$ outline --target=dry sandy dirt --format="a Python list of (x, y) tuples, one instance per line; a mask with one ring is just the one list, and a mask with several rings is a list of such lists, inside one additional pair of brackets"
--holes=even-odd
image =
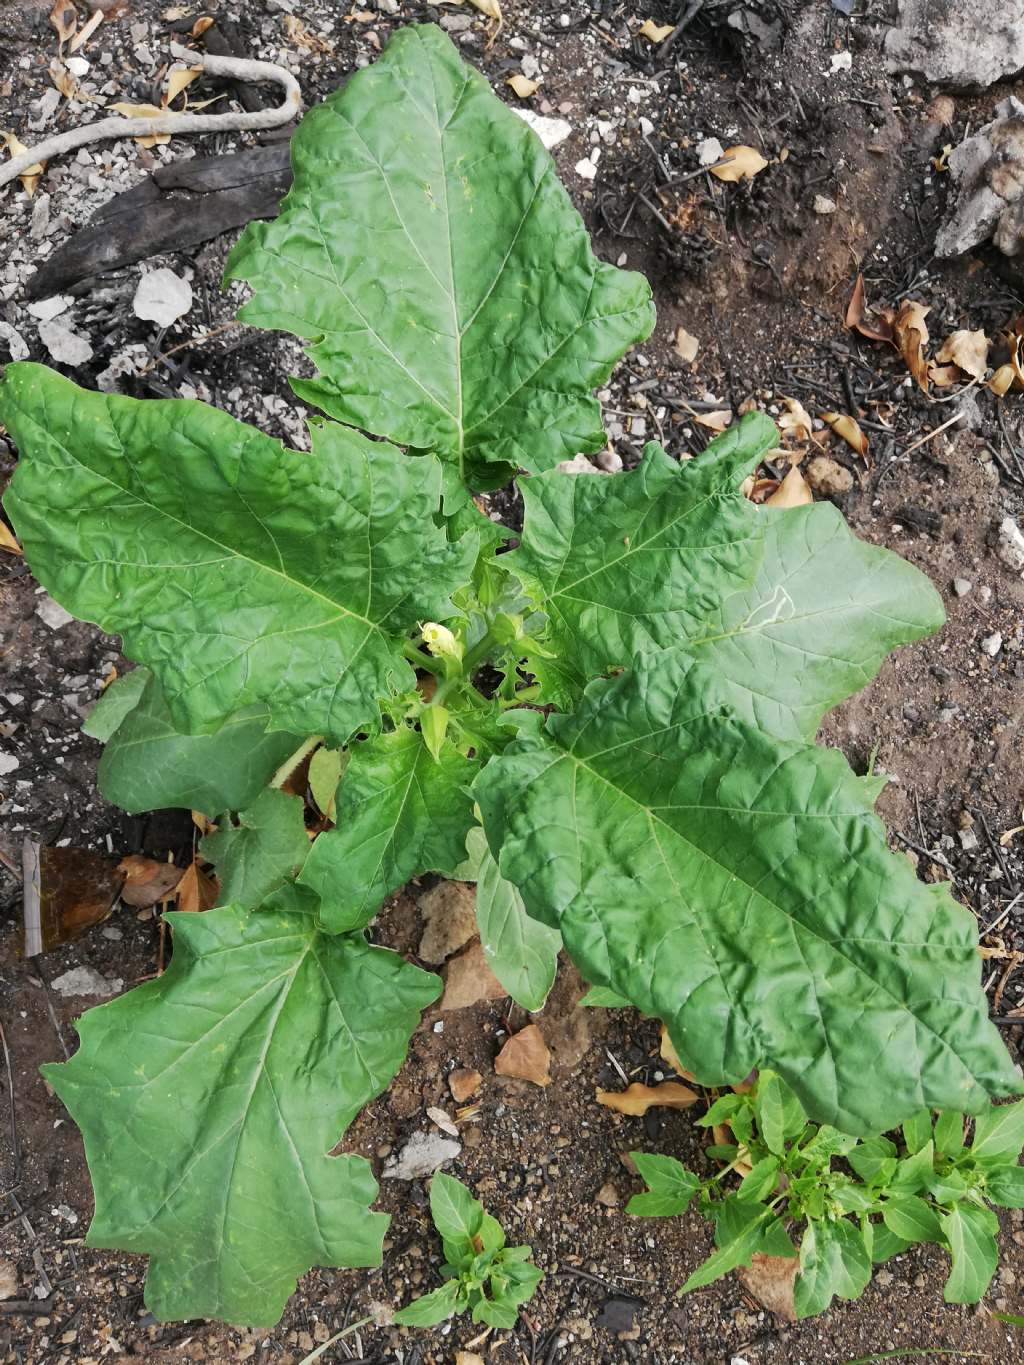
[[(821, 736), (864, 772), (871, 758), (892, 777), (879, 808), (924, 877), (949, 875), (996, 950), (1021, 948), (1024, 838), (998, 836), (1024, 823), (1024, 583), (994, 553), (999, 522), (1024, 510), (1012, 452), (1024, 444), (1018, 400), (976, 391), (967, 417), (947, 433), (910, 449), (957, 409), (918, 393), (895, 352), (847, 332), (843, 314), (858, 269), (878, 304), (909, 296), (928, 304), (933, 338), (965, 326), (995, 334), (1022, 306), (1020, 277), (987, 255), (941, 264), (930, 253), (946, 190), (930, 159), (980, 121), (1010, 86), (955, 101), (948, 129), (927, 115), (934, 90), (882, 72), (877, 49), (889, 9), (871, 0), (850, 20), (823, 0), (754, 4), (761, 37), (743, 37), (725, 21), (737, 5), (706, 5), (666, 57), (636, 34), (642, 19), (674, 23), (683, 11), (669, 4), (508, 3), (495, 41), (477, 10), (376, 0), (348, 15), (327, 0), (258, 0), (209, 10), (248, 54), (290, 63), (310, 104), (374, 56), (398, 24), (440, 18), (505, 99), (517, 102), (504, 79), (525, 62), (542, 84), (529, 106), (566, 117), (574, 130), (554, 155), (601, 254), (649, 274), (660, 313), (654, 337), (621, 365), (605, 394), (612, 445), (628, 467), (652, 435), (676, 455), (700, 453), (709, 434), (680, 405), (778, 408), (782, 396), (799, 396), (813, 412), (859, 406), (872, 444), (867, 463), (832, 445), (854, 480), (837, 501), (860, 536), (900, 551), (929, 574), (947, 599), (947, 629), (890, 660), (875, 683), (828, 718)], [(488, 1361), (838, 1365), (874, 1352), (915, 1350), (918, 1361), (1024, 1361), (1024, 1337), (987, 1310), (1022, 1311), (1024, 1212), (1003, 1216), (1002, 1269), (978, 1309), (943, 1304), (944, 1256), (916, 1248), (880, 1270), (863, 1298), (800, 1326), (777, 1322), (730, 1278), (681, 1301), (674, 1291), (710, 1248), (709, 1228), (695, 1215), (650, 1224), (627, 1218), (621, 1207), (638, 1185), (619, 1158), (639, 1145), (705, 1166), (692, 1116), (654, 1110), (647, 1120), (619, 1117), (594, 1103), (594, 1090), (659, 1070), (656, 1027), (628, 1011), (579, 1011), (580, 982), (566, 967), (539, 1021), (554, 1054), (553, 1084), (544, 1090), (494, 1075), (495, 1052), (524, 1016), (503, 1001), (425, 1016), (396, 1085), (363, 1113), (344, 1143), (380, 1166), (412, 1133), (429, 1129), (428, 1105), (452, 1108), (446, 1076), (459, 1066), (484, 1074), (479, 1106), (451, 1170), (474, 1187), (516, 1242), (530, 1241), (548, 1277), (514, 1333), (496, 1333), (475, 1347)], [(0, 1353), (5, 1361), (75, 1363), (114, 1359), (295, 1362), (375, 1301), (395, 1305), (435, 1283), (440, 1251), (429, 1226), (423, 1183), (384, 1181), (380, 1205), (394, 1215), (383, 1267), (371, 1272), (315, 1271), (303, 1278), (278, 1328), (256, 1333), (205, 1323), (157, 1324), (144, 1308), (142, 1259), (83, 1246), (92, 1201), (79, 1135), (37, 1070), (75, 1047), (73, 1023), (90, 1001), (56, 995), (46, 983), (82, 963), (131, 986), (157, 969), (159, 923), (125, 908), (75, 942), (31, 963), (19, 958), (21, 907), (18, 879), (0, 869), (0, 1013), (13, 1077), (18, 1151), (8, 1136), (11, 1095), (0, 1067), (0, 1255), (16, 1265), (17, 1299), (0, 1304)], [(106, 805), (94, 787), (98, 748), (78, 727), (119, 654), (117, 642), (78, 622), (55, 627), (38, 612), (44, 599), (21, 560), (0, 551), (0, 751), (0, 841), (16, 866), (25, 834), (50, 844), (188, 858), (194, 831), (180, 812), (130, 818)], [(88, 386), (102, 374), (133, 395), (199, 395), (294, 442), (301, 414), (286, 379), (307, 366), (292, 340), (235, 328), (161, 359), (161, 353), (228, 323), (239, 297), (219, 293), (220, 271), (234, 234), (151, 261), (191, 276), (197, 303), (166, 335), (130, 312), (140, 264), (81, 283), (63, 317), (92, 346), (92, 359), (67, 372)], [(112, 196), (194, 149), (184, 138), (152, 151), (109, 142), (48, 169), (33, 201), (17, 186), (0, 196), (0, 363), (23, 342), (33, 359), (48, 359), (23, 291), (35, 268)], [(104, 23), (85, 49), (94, 89), (107, 99), (152, 100), (171, 34), (164, 6), (134, 0), (128, 13)], [(44, 6), (0, 0), (0, 124), (29, 142), (58, 44)], [(446, 1332), (367, 1328), (321, 1359), (449, 1363), (479, 1332), (461, 1320)], [(748, 185), (724, 186), (699, 173), (696, 146), (707, 137), (759, 146), (772, 164)], [(1020, 1059), (1024, 972), (998, 952), (983, 970), (1009, 1049)], [(374, 932), (383, 943), (414, 952), (426, 880), (391, 903)], [(634, 1328), (617, 1334), (601, 1315), (612, 1297), (635, 1296)], [(680, 325), (701, 343), (695, 362), (684, 365), (672, 346)], [(52, 129), (93, 115), (78, 103), (57, 111)], [(240, 140), (219, 135), (202, 152), (232, 151)], [(576, 168), (598, 147), (595, 179)], [(993, 658), (980, 645), (997, 631), (1004, 643)], [(3, 480), (16, 455), (0, 440)], [(835, 212), (815, 212), (816, 195), (832, 201)]]

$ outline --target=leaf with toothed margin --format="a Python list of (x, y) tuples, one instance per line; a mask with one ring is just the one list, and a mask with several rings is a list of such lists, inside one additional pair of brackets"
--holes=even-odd
[(546, 699), (565, 706), (591, 676), (629, 664), (638, 653), (688, 643), (714, 674), (722, 697), (738, 714), (782, 738), (812, 738), (825, 712), (872, 680), (891, 650), (936, 631), (944, 621), (941, 599), (925, 576), (898, 556), (854, 538), (838, 510), (826, 502), (793, 509), (756, 508), (738, 491), (742, 479), (775, 443), (777, 434), (769, 419), (753, 413), (712, 442), (701, 456), (678, 465), (651, 443), (638, 470), (608, 479), (549, 474), (524, 483), (525, 520), (521, 547), (501, 562), (515, 571), (550, 619), (549, 640), (556, 649), (553, 676), (542, 658), (535, 669)]
[(889, 1129), (923, 1106), (975, 1111), (987, 1108), (989, 1097), (1019, 1092), (1021, 1080), (991, 1022), (980, 983), (976, 921), (940, 887), (924, 886), (904, 859), (891, 853), (863, 788), (839, 752), (767, 736), (723, 708), (714, 676), (682, 649), (645, 655), (615, 679), (592, 683), (575, 715), (542, 717), (520, 711), (521, 737), (486, 766), (474, 789), (502, 875), (518, 886), (529, 914), (560, 930), (567, 950), (588, 980), (622, 994), (646, 1014), (663, 1018), (682, 1064), (706, 1085), (737, 1084), (757, 1067), (770, 1066), (786, 1080), (812, 1118), (857, 1135)]
[(233, 905), (201, 914), (168, 914), (176, 946), (166, 974), (85, 1015), (78, 1026), (82, 1045), (70, 1062), (42, 1069), (82, 1130), (97, 1204), (87, 1244), (151, 1255), (145, 1302), (158, 1319), (213, 1318), (262, 1328), (275, 1324), (300, 1275), (312, 1266), (379, 1266), (387, 1216), (368, 1211), (378, 1192), (369, 1163), (358, 1155), (328, 1155), (359, 1110), (391, 1082), (422, 1011), (439, 993), (439, 979), (356, 937), (324, 937), (311, 914), (283, 911), (250, 912)]
[(401, 444), (435, 451), (478, 488), (506, 483), (513, 465), (537, 471), (607, 443), (593, 393), (629, 346), (650, 334), (655, 317), (647, 280), (599, 261), (550, 157), (533, 131), (494, 95), (485, 77), (464, 63), (448, 37), (433, 25), (410, 25), (396, 33), (379, 59), (306, 115), (292, 141), (293, 184), (276, 221), (249, 225), (229, 257), (226, 278), (247, 280), (255, 292), (239, 317), (256, 326), (285, 329), (307, 339), (318, 377), (291, 381), (298, 395), (340, 420)]
[(247, 705), (265, 704), (271, 728), (344, 740), (360, 728), (379, 724), (378, 699), (413, 687), (414, 674), (401, 652), (401, 637), (418, 621), (452, 614), (448, 595), (467, 580), (477, 553), (474, 536), (451, 546), (434, 520), (440, 506), (441, 466), (430, 456), (413, 458), (333, 424), (313, 424), (313, 454), (295, 452), (214, 408), (189, 400), (140, 400), (86, 391), (44, 367), (25, 363), (8, 366), (0, 389), (0, 417), (18, 444), (20, 459), (6, 503), (36, 577), (68, 611), (123, 636), (125, 652), (149, 666), (158, 678), (175, 724), (185, 731), (209, 732)]

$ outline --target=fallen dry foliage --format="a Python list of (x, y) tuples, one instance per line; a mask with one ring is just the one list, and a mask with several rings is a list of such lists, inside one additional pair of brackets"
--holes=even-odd
[(551, 1055), (539, 1026), (532, 1023), (509, 1038), (494, 1061), (495, 1072), (499, 1075), (525, 1080), (540, 1087), (544, 1087), (551, 1083), (550, 1070)]
[(675, 1109), (686, 1109), (698, 1102), (698, 1093), (679, 1082), (668, 1081), (652, 1087), (639, 1083), (633, 1083), (624, 1092), (596, 1091), (596, 1098), (598, 1103), (617, 1112), (632, 1116), (641, 1116), (653, 1107), (663, 1107)]

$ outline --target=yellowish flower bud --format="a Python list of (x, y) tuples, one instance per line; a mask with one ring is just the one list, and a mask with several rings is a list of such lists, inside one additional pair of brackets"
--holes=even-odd
[(431, 653), (437, 657), (446, 657), (454, 659), (461, 659), (464, 651), (463, 646), (446, 626), (432, 622), (428, 622), (423, 625), (421, 630), (422, 638)]

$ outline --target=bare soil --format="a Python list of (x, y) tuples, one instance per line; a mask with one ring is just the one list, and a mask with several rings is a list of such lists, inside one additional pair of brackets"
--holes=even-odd
[[(879, 808), (925, 879), (949, 876), (986, 933), (985, 981), (1010, 1050), (1020, 1060), (1024, 974), (1002, 950), (1024, 949), (1024, 838), (999, 836), (1024, 822), (1024, 583), (994, 553), (1000, 519), (1024, 512), (1020, 486), (1005, 474), (1024, 441), (1018, 403), (975, 390), (976, 408), (949, 433), (907, 449), (957, 410), (917, 392), (895, 353), (846, 331), (842, 317), (858, 269), (875, 303), (913, 296), (931, 305), (932, 337), (979, 326), (993, 336), (1022, 306), (1020, 276), (987, 254), (948, 264), (930, 257), (946, 189), (930, 159), (984, 118), (1009, 85), (956, 101), (949, 129), (928, 114), (935, 91), (883, 73), (877, 48), (889, 8), (872, 0), (851, 21), (822, 0), (748, 5), (765, 25), (779, 24), (779, 46), (763, 46), (725, 23), (734, 6), (706, 4), (666, 57), (636, 34), (640, 21), (677, 22), (673, 5), (505, 4), (505, 26), (492, 44), (478, 11), (394, 3), (346, 15), (327, 0), (258, 0), (209, 12), (233, 20), (250, 55), (292, 62), (310, 104), (375, 55), (397, 24), (440, 18), (505, 99), (517, 102), (503, 80), (527, 56), (538, 60), (542, 84), (530, 107), (568, 117), (574, 132), (554, 156), (603, 256), (649, 274), (660, 313), (656, 334), (619, 368), (605, 395), (613, 447), (630, 466), (647, 438), (661, 437), (672, 454), (699, 453), (709, 436), (680, 404), (778, 407), (781, 396), (799, 396), (813, 413), (861, 406), (872, 447), (867, 465), (834, 448), (856, 477), (839, 503), (859, 535), (899, 551), (928, 573), (947, 599), (947, 629), (889, 661), (876, 681), (829, 717), (820, 736), (864, 772), (872, 759), (892, 777)], [(619, 1117), (594, 1103), (594, 1090), (659, 1071), (656, 1027), (629, 1011), (579, 1011), (580, 982), (566, 966), (539, 1022), (554, 1053), (553, 1084), (544, 1090), (494, 1075), (493, 1058), (523, 1017), (504, 1002), (426, 1014), (397, 1083), (362, 1114), (343, 1144), (381, 1166), (412, 1133), (430, 1128), (427, 1106), (453, 1108), (446, 1077), (458, 1066), (483, 1073), (478, 1115), (462, 1127), (463, 1153), (451, 1169), (472, 1186), (516, 1241), (529, 1241), (548, 1276), (514, 1333), (494, 1333), (474, 1348), (489, 1361), (838, 1365), (875, 1352), (918, 1350), (918, 1360), (1024, 1362), (1024, 1336), (988, 1311), (1024, 1311), (1024, 1212), (1004, 1216), (1000, 1275), (978, 1309), (943, 1304), (944, 1256), (916, 1248), (881, 1269), (863, 1298), (800, 1326), (777, 1322), (731, 1278), (681, 1301), (674, 1291), (710, 1248), (709, 1229), (696, 1215), (650, 1223), (626, 1218), (621, 1207), (638, 1185), (620, 1158), (640, 1145), (703, 1166), (703, 1134), (688, 1115), (655, 1110), (644, 1120)], [(15, 1093), (0, 1067), (0, 1256), (16, 1263), (19, 1299), (0, 1304), (0, 1352), (6, 1362), (91, 1362), (107, 1359), (295, 1362), (375, 1302), (396, 1305), (435, 1283), (439, 1256), (421, 1183), (383, 1181), (380, 1205), (394, 1215), (383, 1267), (373, 1272), (314, 1271), (303, 1279), (280, 1325), (268, 1333), (154, 1321), (142, 1302), (143, 1260), (83, 1246), (92, 1201), (79, 1135), (37, 1070), (75, 1048), (73, 1022), (90, 1001), (60, 997), (46, 983), (77, 964), (132, 985), (157, 970), (159, 921), (125, 909), (69, 946), (30, 963), (20, 959), (20, 886), (0, 866), (0, 1011)], [(0, 750), (18, 762), (0, 778), (0, 846), (16, 863), (21, 839), (187, 859), (195, 833), (179, 812), (131, 818), (105, 804), (94, 788), (99, 746), (80, 733), (81, 719), (119, 655), (117, 642), (78, 622), (53, 628), (37, 613), (43, 597), (21, 560), (0, 551)], [(287, 376), (309, 370), (295, 342), (239, 327), (160, 359), (162, 352), (230, 321), (240, 296), (218, 290), (228, 239), (156, 262), (193, 275), (194, 311), (163, 336), (130, 312), (139, 266), (84, 284), (66, 316), (95, 352), (72, 376), (86, 385), (124, 358), (119, 386), (134, 395), (199, 395), (294, 442), (303, 439)], [(111, 196), (194, 147), (179, 140), (152, 151), (110, 143), (46, 172), (49, 219), (15, 186), (0, 201), (0, 319), (16, 329), (34, 358), (48, 360), (21, 292), (34, 267)], [(32, 142), (29, 125), (58, 45), (44, 5), (0, 0), (0, 124)], [(170, 31), (159, 4), (135, 0), (128, 15), (104, 24), (85, 51), (110, 99), (152, 100)], [(446, 1365), (480, 1333), (461, 1321), (445, 1332), (368, 1327), (321, 1358)], [(697, 146), (707, 136), (759, 146), (774, 164), (748, 185), (724, 186), (699, 173)], [(414, 952), (423, 883), (396, 897), (374, 930), (381, 941)], [(618, 1295), (637, 1298), (633, 1329), (619, 1333), (601, 1324), (605, 1304)], [(672, 346), (680, 325), (701, 341), (695, 364), (683, 365)], [(324, 42), (316, 52), (286, 38), (287, 11)], [(574, 169), (596, 144), (601, 152), (592, 182)], [(91, 115), (75, 106), (46, 131)], [(980, 645), (997, 631), (1004, 643), (993, 658)], [(832, 72), (832, 57), (849, 52), (852, 68)], [(816, 195), (833, 201), (836, 212), (815, 212)], [(241, 145), (224, 136), (203, 153)]]

